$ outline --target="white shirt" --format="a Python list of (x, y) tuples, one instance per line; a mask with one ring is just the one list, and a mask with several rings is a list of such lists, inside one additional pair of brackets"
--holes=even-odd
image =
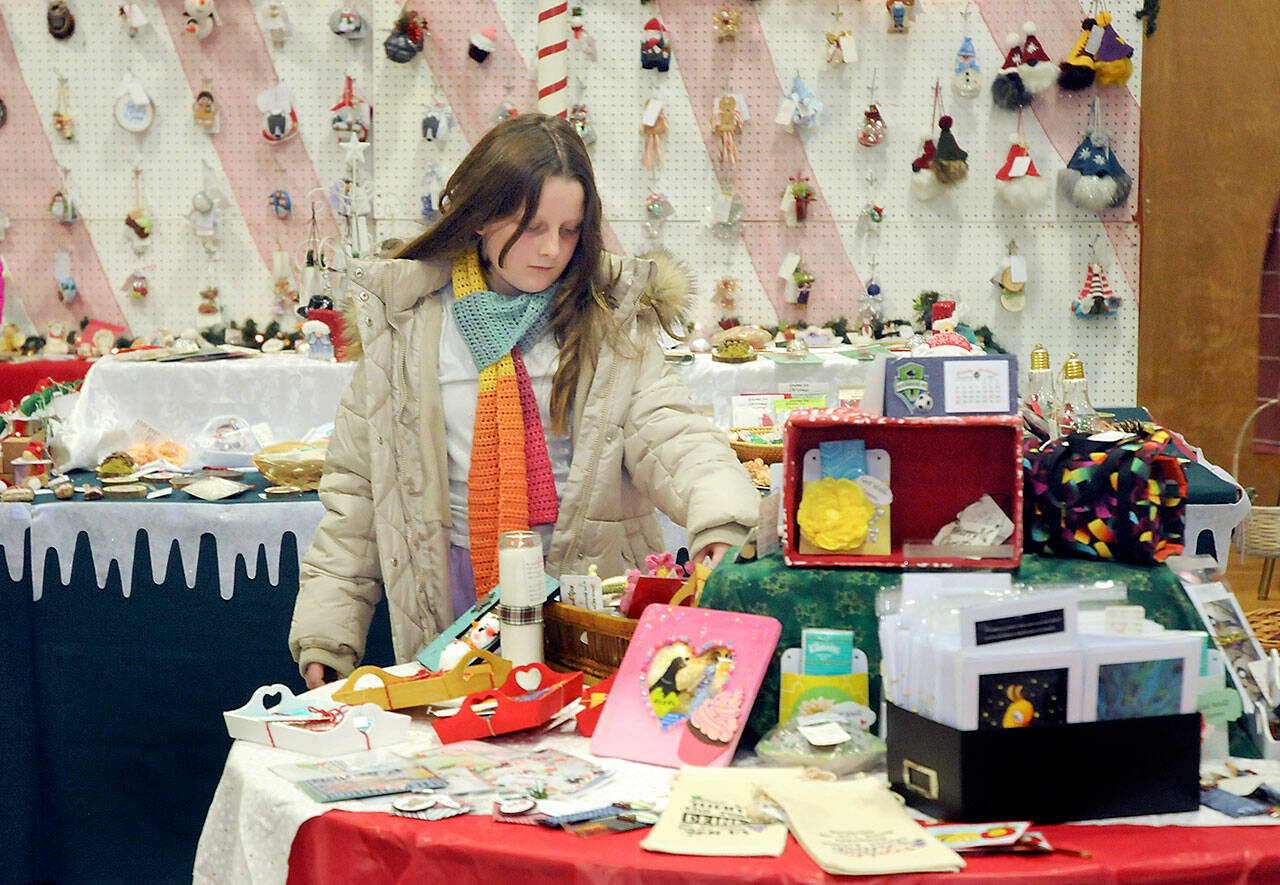
[[(452, 519), (451, 544), (465, 548), (470, 548), (468, 513), (468, 480), (475, 419), (479, 372), (454, 318), (452, 290), (448, 288), (440, 294), (445, 300), (439, 350), (439, 377), (445, 421), (450, 504)], [(539, 410), (558, 497), (562, 496), (572, 456), (572, 441), (569, 435), (553, 435), (548, 407), (553, 376), (558, 365), (559, 351), (552, 335), (548, 329), (535, 342), (528, 352), (522, 354)], [(544, 555), (549, 548), (553, 525), (534, 526), (542, 536)]]

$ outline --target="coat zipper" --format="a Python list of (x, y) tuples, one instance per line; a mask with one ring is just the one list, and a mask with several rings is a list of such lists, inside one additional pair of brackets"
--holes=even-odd
[[(588, 465), (588, 470), (584, 487), (587, 492), (579, 506), (579, 511), (575, 517), (571, 544), (566, 552), (565, 563), (572, 563), (578, 548), (590, 493), (594, 486), (594, 480), (599, 462), (601, 459), (605, 433), (604, 427), (610, 426), (607, 420), (597, 431), (592, 458)], [(604, 394), (606, 405), (606, 418), (608, 418), (613, 395), (613, 390), (618, 370), (618, 358), (615, 352), (611, 363), (609, 375), (607, 379)]]

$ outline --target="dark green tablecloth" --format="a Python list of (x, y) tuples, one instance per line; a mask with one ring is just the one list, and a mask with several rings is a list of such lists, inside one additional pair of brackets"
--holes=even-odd
[[(853, 630), (856, 644), (867, 654), (873, 710), (878, 708), (880, 697), (880, 652), (876, 600), (879, 590), (900, 587), (901, 570), (790, 568), (784, 565), (780, 552), (751, 563), (734, 563), (735, 550), (730, 552), (710, 576), (702, 593), (702, 607), (768, 615), (782, 621), (781, 637), (748, 723), (757, 738), (776, 723), (779, 703), (780, 658), (784, 649), (799, 646), (804, 627), (823, 627)], [(1031, 583), (1121, 581), (1128, 585), (1128, 603), (1143, 606), (1148, 617), (1169, 629), (1202, 629), (1202, 624), (1176, 576), (1165, 566), (1147, 567), (1081, 560), (1023, 555), (1021, 567), (1013, 573), (1013, 580)]]

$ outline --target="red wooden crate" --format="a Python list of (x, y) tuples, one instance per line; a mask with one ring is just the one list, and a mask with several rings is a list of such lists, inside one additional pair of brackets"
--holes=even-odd
[[(923, 568), (1016, 568), (1020, 561), (1023, 539), (1023, 488), (1021, 458), (1022, 422), (1017, 415), (982, 415), (943, 417), (891, 418), (847, 408), (796, 410), (789, 415), (784, 434), (784, 527), (782, 543), (785, 563), (792, 566), (828, 566)], [(867, 449), (885, 449), (889, 454), (893, 503), (890, 511), (891, 549), (889, 555), (815, 554), (799, 552), (796, 514), (802, 491), (802, 462), (805, 453), (825, 441), (864, 439)], [(1014, 523), (1014, 533), (1007, 543), (1013, 548), (1007, 555), (981, 558), (903, 555), (903, 542), (930, 542), (938, 530), (983, 494), (988, 494)]]

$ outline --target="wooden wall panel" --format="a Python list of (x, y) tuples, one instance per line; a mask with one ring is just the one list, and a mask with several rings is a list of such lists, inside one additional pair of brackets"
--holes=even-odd
[[(1156, 32), (1144, 43), (1141, 190), (1143, 241), (1138, 390), (1139, 402), (1204, 450), (1210, 460), (1230, 469), (1234, 439), (1242, 421), (1256, 405), (1260, 294), (1263, 270), (1280, 187), (1280, 68), (1269, 60), (1280, 41), (1280, 11), (1273, 0), (1179, 0), (1162, 4)], [(1280, 488), (1280, 455), (1252, 455), (1247, 439), (1239, 473), (1244, 484), (1258, 486), (1266, 503), (1273, 503)]]

